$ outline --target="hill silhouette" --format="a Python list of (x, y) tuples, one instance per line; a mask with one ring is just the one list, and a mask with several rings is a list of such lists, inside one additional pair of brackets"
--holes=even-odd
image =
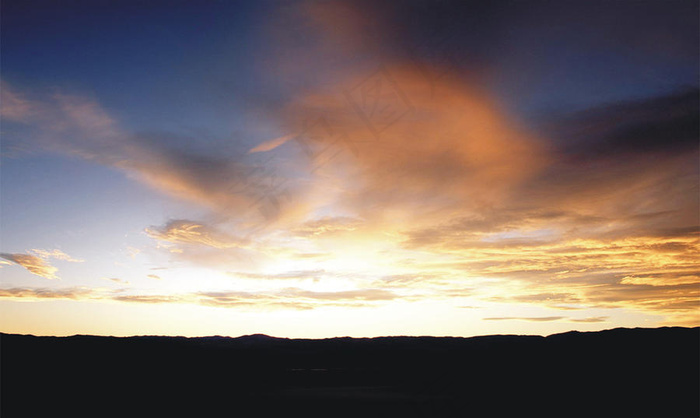
[(570, 332), (546, 337), (497, 335), (467, 338), (425, 337), (335, 338), (318, 340), (277, 338), (259, 334), (233, 338), (216, 336), (197, 338), (147, 336), (131, 337), (103, 337), (80, 335), (69, 337), (38, 337), (27, 335), (0, 334), (2, 362), (1, 417), (261, 417), (265, 416), (344, 417), (390, 416), (411, 417), (521, 417), (698, 417), (700, 413), (700, 328), (668, 328), (615, 329), (597, 332)]

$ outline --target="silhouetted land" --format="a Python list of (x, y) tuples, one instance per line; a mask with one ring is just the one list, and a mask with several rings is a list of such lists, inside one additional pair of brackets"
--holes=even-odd
[(339, 416), (364, 417), (369, 416), (426, 417), (449, 416), (478, 417), (505, 416), (665, 417), (700, 416), (700, 328), (661, 328), (653, 329), (616, 329), (598, 332), (571, 332), (549, 336), (488, 336), (469, 338), (389, 337), (368, 339), (338, 338), (320, 340), (282, 339), (259, 335), (231, 338), (134, 337), (126, 338), (85, 336), (47, 337), (1, 334), (2, 374), (2, 417), (42, 416), (93, 417), (156, 417)]

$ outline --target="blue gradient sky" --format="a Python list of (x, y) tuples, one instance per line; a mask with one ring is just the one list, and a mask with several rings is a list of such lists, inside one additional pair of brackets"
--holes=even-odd
[(5, 1), (2, 5), (2, 155), (0, 185), (0, 302), (2, 331), (43, 334), (267, 334), (314, 337), (339, 335), (537, 333), (643, 325), (697, 324), (700, 276), (698, 263), (698, 4), (691, 1), (456, 2), (282, 1)]

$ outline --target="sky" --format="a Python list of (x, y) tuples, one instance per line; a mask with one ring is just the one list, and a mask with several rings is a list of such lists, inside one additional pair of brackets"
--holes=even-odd
[(1, 9), (0, 138), (0, 332), (42, 335), (239, 335), (262, 333), (282, 337), (324, 338), (337, 336), (539, 334), (618, 327), (700, 326), (699, 6), (696, 1), (339, 1), (71, 1), (3, 0)]

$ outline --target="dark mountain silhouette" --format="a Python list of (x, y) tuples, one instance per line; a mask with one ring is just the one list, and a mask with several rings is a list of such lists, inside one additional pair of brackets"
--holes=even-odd
[(458, 416), (463, 417), (696, 417), (700, 416), (700, 328), (676, 328), (616, 329), (598, 332), (570, 332), (546, 337), (501, 335), (468, 338), (430, 337), (335, 338), (318, 340), (276, 338), (259, 334), (235, 338), (217, 336), (200, 338), (144, 336), (123, 338), (80, 335), (69, 337), (38, 337), (27, 335), (0, 334), (2, 362), (1, 417), (257, 417), (261, 416), (348, 417), (387, 416), (410, 417)]

